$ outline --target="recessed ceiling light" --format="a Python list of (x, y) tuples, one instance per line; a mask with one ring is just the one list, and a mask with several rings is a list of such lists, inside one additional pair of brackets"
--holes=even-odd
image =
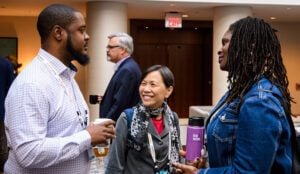
[(183, 19), (184, 18), (188, 18), (190, 16), (187, 14), (182, 14)]
[(271, 20), (276, 20), (278, 18), (274, 17), (270, 17)]

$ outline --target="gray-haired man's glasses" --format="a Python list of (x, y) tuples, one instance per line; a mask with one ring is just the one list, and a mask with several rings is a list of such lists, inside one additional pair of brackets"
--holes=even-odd
[(111, 49), (119, 47), (122, 47), (118, 45), (112, 46), (114, 45), (107, 45), (106, 47), (107, 49)]

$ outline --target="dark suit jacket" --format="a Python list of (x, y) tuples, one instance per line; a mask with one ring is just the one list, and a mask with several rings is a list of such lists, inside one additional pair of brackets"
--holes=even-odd
[(100, 105), (100, 118), (110, 118), (116, 121), (120, 115), (122, 111), (128, 108), (132, 107), (138, 103), (140, 99), (138, 90), (141, 77), (141, 71), (138, 65), (133, 58), (130, 57), (123, 62), (122, 62), (118, 69), (114, 74), (105, 92)]
[(4, 104), (5, 98), (9, 89), (10, 86), (14, 78), (14, 71), (12, 63), (8, 60), (2, 57), (0, 57), (0, 120), (3, 121), (4, 119)]

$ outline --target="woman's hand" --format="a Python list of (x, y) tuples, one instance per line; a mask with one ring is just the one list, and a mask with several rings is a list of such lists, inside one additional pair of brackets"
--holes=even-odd
[(196, 167), (189, 165), (182, 164), (178, 163), (173, 163), (172, 165), (176, 168), (176, 172), (179, 174), (197, 174), (198, 169)]
[[(187, 165), (190, 165), (195, 167), (199, 169), (201, 168), (205, 168), (207, 167), (206, 165), (207, 159), (206, 157), (202, 157), (200, 158), (196, 158), (193, 162), (189, 163), (187, 161)], [(186, 151), (182, 150), (179, 150), (179, 154), (183, 157), (185, 158), (186, 154)]]

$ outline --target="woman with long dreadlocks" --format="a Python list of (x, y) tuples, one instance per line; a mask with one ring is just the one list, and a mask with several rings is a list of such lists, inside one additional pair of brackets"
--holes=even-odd
[(206, 131), (207, 135), (207, 145), (209, 164), (208, 168), (198, 170), (194, 167), (177, 163), (173, 164), (176, 168), (186, 174), (188, 173), (192, 174), (201, 173), (215, 174), (225, 173), (260, 174), (277, 173), (288, 174), (292, 173), (292, 125), (290, 129), (291, 113), (291, 104), (292, 100), (288, 88), (288, 81), (285, 67), (282, 62), (281, 47), (274, 30), (269, 24), (258, 18), (246, 17), (232, 24), (222, 38), (222, 49), (218, 51), (220, 67), (221, 70), (228, 71), (228, 92), (224, 95), (216, 106), (212, 111), (207, 121)]

